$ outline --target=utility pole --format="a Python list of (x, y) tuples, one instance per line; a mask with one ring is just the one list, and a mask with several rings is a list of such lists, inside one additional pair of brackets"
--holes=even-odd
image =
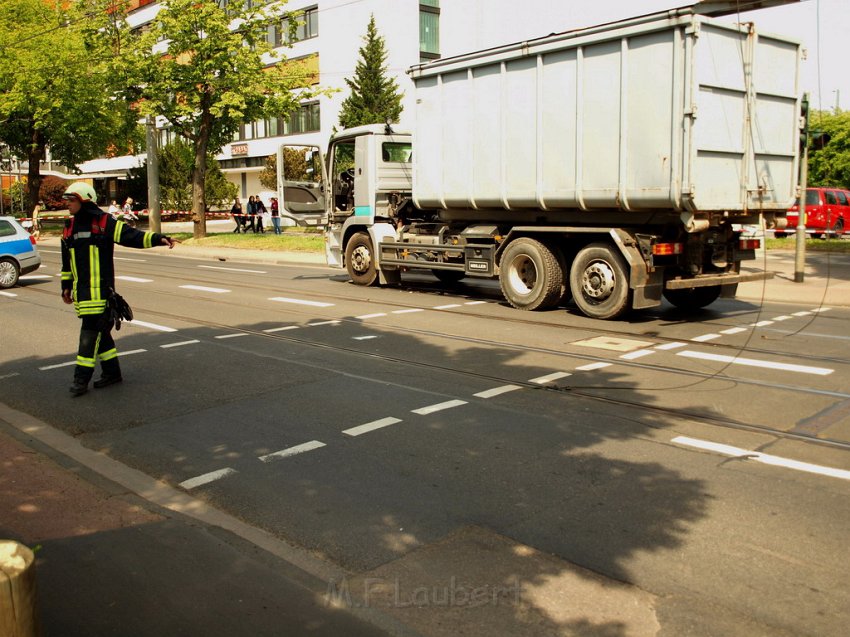
[(157, 140), (155, 121), (153, 115), (148, 115), (146, 119), (147, 170), (148, 186), (148, 202), (149, 222), (150, 230), (153, 232), (161, 233), (161, 215), (159, 171)]
[(806, 211), (808, 160), (808, 118), (809, 96), (807, 92), (803, 97), (802, 108), (804, 121), (802, 123), (802, 153), (800, 175), (800, 200), (795, 239), (795, 265), (794, 280), (797, 284), (804, 282), (806, 229)]

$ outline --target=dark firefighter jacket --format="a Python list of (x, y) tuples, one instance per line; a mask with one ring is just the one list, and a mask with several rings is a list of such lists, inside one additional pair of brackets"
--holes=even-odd
[(109, 290), (115, 288), (113, 260), (114, 244), (135, 248), (148, 248), (161, 245), (164, 234), (139, 231), (101, 211), (96, 205), (85, 201), (80, 211), (65, 223), (62, 242), (62, 259), (61, 286), (63, 290), (70, 289), (78, 316), (101, 314), (105, 309)]

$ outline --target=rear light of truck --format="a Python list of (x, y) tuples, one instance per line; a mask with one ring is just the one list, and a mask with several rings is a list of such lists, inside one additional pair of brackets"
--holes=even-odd
[(759, 249), (761, 245), (761, 241), (758, 239), (739, 239), (739, 250), (754, 250)]
[(678, 255), (683, 253), (684, 245), (683, 243), (660, 243), (652, 245), (652, 254), (656, 256), (661, 256)]

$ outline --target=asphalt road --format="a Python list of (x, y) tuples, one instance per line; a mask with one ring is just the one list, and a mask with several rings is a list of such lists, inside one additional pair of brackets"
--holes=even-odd
[[(722, 300), (695, 318), (667, 306), (616, 323), (593, 321), (568, 308), (529, 314), (508, 308), (491, 282), (445, 288), (429, 276), (410, 276), (402, 289), (358, 288), (324, 267), (184, 260), (152, 250), (119, 252), (119, 289), (135, 308), (136, 320), (116, 334), (126, 383), (76, 399), (67, 396), (79, 319), (58, 298), (58, 251), (41, 250), (46, 266), (0, 301), (2, 401), (77, 437), (83, 443), (341, 567), (354, 578), (406, 583), (408, 590), (474, 573), (493, 588), (522, 577), (522, 603), (474, 620), (499, 622), (493, 634), (550, 634), (583, 628), (568, 611), (570, 594), (551, 584), (576, 569), (606, 590), (626, 585), (633, 603), (663, 634), (840, 635), (850, 622), (850, 585), (846, 577), (846, 529), (850, 527), (850, 416), (848, 308)], [(401, 602), (390, 610), (427, 634), (440, 634), (440, 604), (420, 604), (415, 617)], [(616, 621), (617, 609), (584, 626), (588, 634), (649, 634), (634, 616)], [(514, 565), (523, 549), (538, 557)], [(500, 551), (502, 540), (526, 548)], [(471, 528), (478, 535), (457, 539)]]

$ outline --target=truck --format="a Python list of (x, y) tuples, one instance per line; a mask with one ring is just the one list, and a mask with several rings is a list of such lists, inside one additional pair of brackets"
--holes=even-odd
[(446, 285), (468, 278), (497, 278), (505, 300), (516, 309), (541, 310), (570, 302), (589, 318), (614, 319), (631, 310), (659, 306), (663, 299), (684, 310), (702, 309), (720, 297), (733, 297), (740, 282), (768, 277), (767, 273), (742, 272), (741, 263), (754, 257), (761, 240), (740, 234), (742, 225), (784, 229), (786, 212), (797, 196), (801, 115), (800, 74), (801, 42), (786, 37), (758, 32), (752, 23), (728, 24), (684, 7), (416, 65), (408, 71), (415, 85), (415, 125), (407, 132), (384, 123), (342, 130), (331, 138), (324, 158), (319, 147), (286, 145), (278, 149), (279, 190), (283, 213), (299, 222), (324, 225), (328, 265), (345, 269), (355, 285), (397, 285), (405, 272), (429, 271)]

